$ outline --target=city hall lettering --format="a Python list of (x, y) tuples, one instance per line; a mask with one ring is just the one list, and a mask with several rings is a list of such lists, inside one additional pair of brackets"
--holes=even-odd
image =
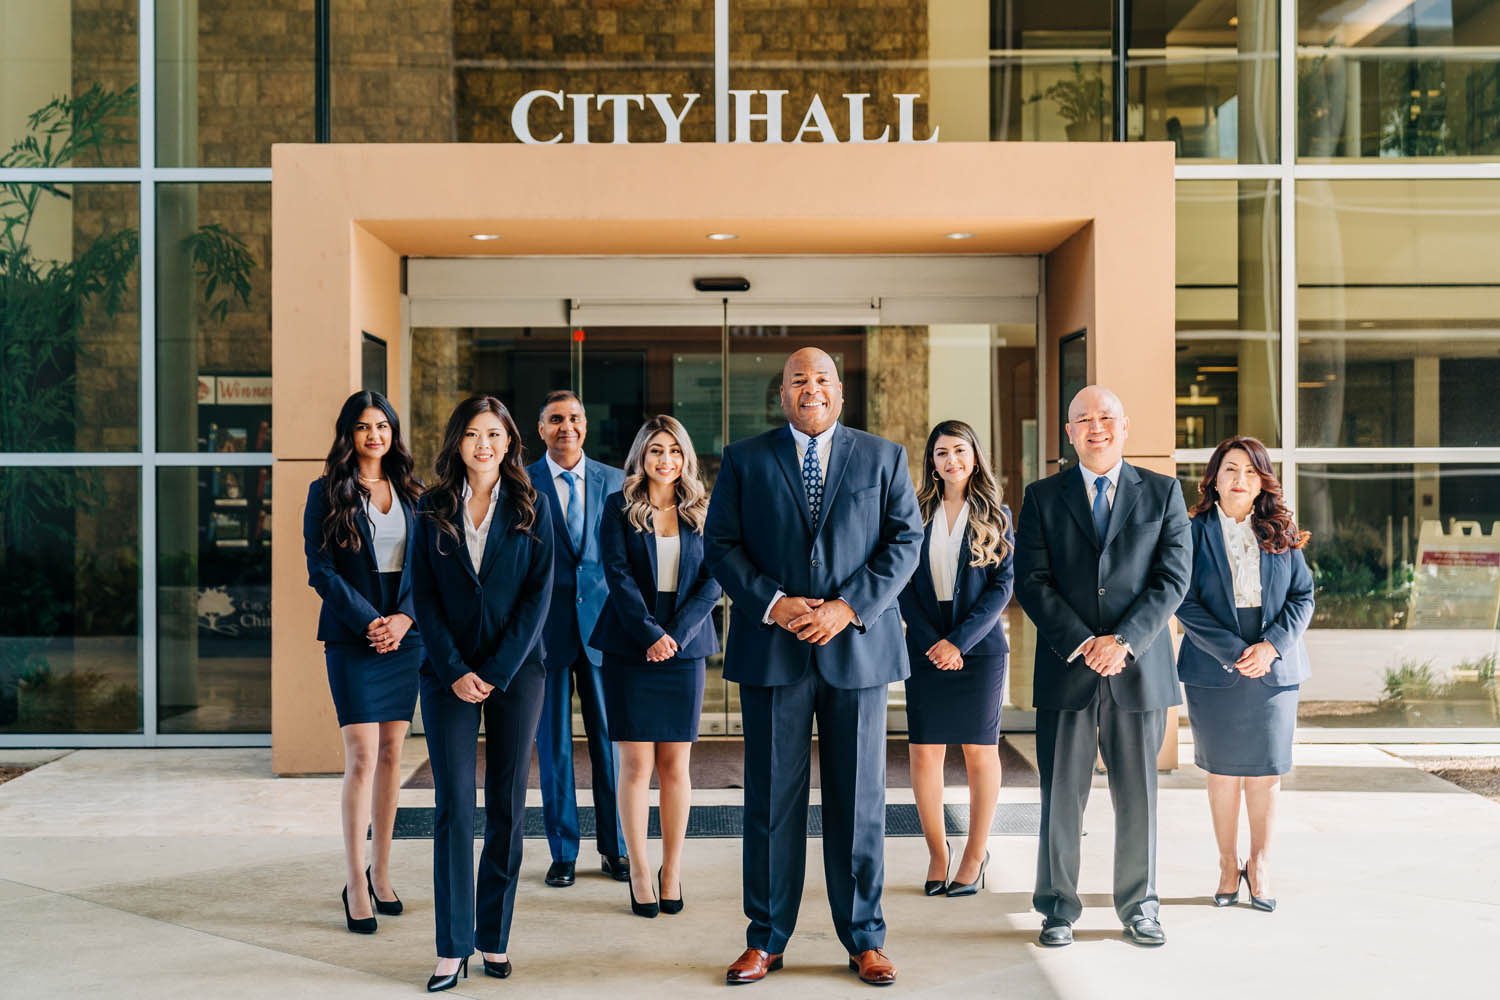
[[(682, 124), (694, 110), (701, 95), (694, 93), (675, 95), (661, 93), (641, 94), (602, 94), (533, 90), (523, 95), (512, 108), (511, 125), (521, 143), (550, 144), (566, 140), (579, 145), (596, 141), (627, 144), (633, 115), (653, 115), (662, 124), (666, 143), (681, 143)], [(887, 143), (937, 142), (939, 130), (935, 125), (927, 138), (915, 138), (915, 103), (921, 94), (901, 93), (892, 95), (898, 115), (894, 141), (888, 123), (876, 135), (869, 134), (865, 119), (870, 93), (848, 93), (841, 95), (848, 112), (841, 116), (844, 129), (842, 136), (820, 95), (812, 96), (791, 139), (784, 138), (783, 99), (788, 90), (729, 90), (733, 100), (731, 142), (750, 143), (752, 126), (757, 122), (765, 124), (765, 142)], [(541, 101), (571, 112), (571, 130), (543, 137), (533, 134), (531, 122), (532, 107)], [(590, 136), (590, 111), (605, 111), (611, 121), (609, 138)]]

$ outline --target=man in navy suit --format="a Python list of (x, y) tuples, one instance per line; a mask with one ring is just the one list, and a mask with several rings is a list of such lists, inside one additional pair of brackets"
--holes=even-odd
[(552, 859), (544, 881), (551, 887), (573, 886), (580, 839), (572, 750), (572, 688), (578, 690), (592, 767), (597, 847), (601, 857), (601, 870), (618, 881), (629, 880), (629, 863), (618, 819), (616, 800), (616, 760), (606, 720), (601, 673), (602, 654), (586, 645), (608, 594), (600, 559), (599, 530), (604, 498), (623, 487), (623, 471), (586, 458), (582, 449), (588, 425), (583, 404), (571, 390), (556, 390), (545, 396), (537, 427), (547, 453), (526, 470), (539, 494), (552, 504), (555, 557), (552, 598), (544, 630), (546, 692), (537, 741), (543, 816)]
[(896, 969), (883, 952), (885, 929), (882, 910), (887, 685), (910, 674), (896, 598), (917, 565), (922, 526), (903, 447), (837, 423), (844, 397), (834, 362), (824, 351), (808, 348), (795, 352), (785, 363), (779, 397), (789, 425), (726, 447), (705, 526), (706, 557), (733, 602), (724, 677), (739, 683), (745, 739), (745, 826), (743, 842), (743, 904), (749, 921), (746, 950), (726, 972), (729, 984), (755, 982), (779, 967), (795, 925), (804, 882), (812, 722), (818, 725), (825, 875), (835, 930), (861, 980), (880, 986), (895, 981)]
[(1079, 465), (1027, 486), (1018, 523), (1015, 563), (1017, 599), (1038, 629), (1034, 685), (1038, 766), (1041, 788), (1041, 824), (1034, 906), (1044, 917), (1041, 944), (1054, 947), (1070, 944), (1082, 907), (1077, 888), (1083, 816), (1097, 754), (1103, 753), (1115, 815), (1114, 906), (1130, 941), (1147, 946), (1164, 944), (1156, 887), (1156, 760), (1164, 736), (1167, 708), (1181, 701), (1167, 624), (1188, 589), (1192, 560), (1190, 527), (1177, 480), (1123, 462), (1129, 422), (1119, 397), (1105, 387), (1088, 386), (1071, 400), (1066, 431), (1079, 457)]

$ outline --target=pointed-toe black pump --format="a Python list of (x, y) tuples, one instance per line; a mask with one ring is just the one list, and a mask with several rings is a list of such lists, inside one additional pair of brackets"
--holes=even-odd
[(924, 895), (930, 897), (942, 895), (948, 890), (948, 877), (951, 870), (952, 855), (951, 845), (945, 840), (945, 847), (947, 854), (947, 858), (943, 880), (925, 880), (923, 889)]
[(400, 915), (403, 911), (404, 907), (399, 897), (390, 902), (379, 899), (375, 891), (371, 875), (371, 869), (367, 866), (366, 875), (368, 892), (377, 913), (385, 915)]
[[(1250, 905), (1254, 909), (1265, 912), (1274, 912), (1277, 906), (1276, 898), (1260, 897), (1255, 895), (1248, 876), (1248, 866), (1240, 871), (1249, 896)], [(1235, 892), (1239, 890), (1237, 884)]]
[(487, 976), (504, 979), (509, 977), (513, 971), (511, 962), (507, 959), (503, 961), (492, 961), (487, 958), (482, 958), (484, 971)]
[(629, 886), (630, 892), (630, 902), (632, 914), (647, 918), (655, 918), (658, 914), (660, 907), (658, 901), (640, 902), (634, 897), (633, 884)]
[(347, 886), (341, 891), (341, 896), (348, 930), (353, 933), (372, 934), (377, 930), (377, 919), (373, 916), (366, 918), (353, 918), (349, 910)]
[(678, 886), (679, 890), (678, 898), (670, 899), (665, 896), (661, 880), (661, 868), (658, 872), (658, 896), (660, 912), (668, 914), (678, 914), (684, 909), (684, 902), (680, 877)]
[(958, 897), (974, 895), (984, 886), (986, 869), (990, 859), (990, 854), (987, 850), (985, 856), (981, 864), (977, 878), (972, 882), (964, 884), (954, 882), (949, 884), (945, 895), (951, 897)]
[[(1237, 904), (1239, 900), (1240, 877), (1237, 878), (1232, 892), (1215, 892), (1213, 895), (1214, 904), (1218, 907), (1227, 907)], [(1242, 867), (1239, 872), (1240, 876), (1244, 875), (1244, 870)]]
[(461, 960), (459, 967), (449, 974), (445, 975), (434, 975), (430, 977), (426, 985), (426, 991), (430, 993), (444, 991), (454, 988), (457, 984), (460, 974), (467, 980), (468, 955)]

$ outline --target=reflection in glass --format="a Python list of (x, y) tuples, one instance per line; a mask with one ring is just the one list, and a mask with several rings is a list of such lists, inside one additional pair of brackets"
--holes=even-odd
[(1496, 384), (1500, 384), (1500, 325), (1495, 304), (1500, 300), (1500, 261), (1494, 253), (1494, 234), (1500, 219), (1500, 182), (1484, 180), (1303, 181), (1298, 186), (1299, 442), (1302, 446), (1484, 446), (1500, 444), (1500, 427), (1487, 415)]
[[(271, 451), (271, 348), (270, 325), (271, 279), (270, 184), (161, 184), (157, 185), (157, 449), (167, 452), (232, 452)], [(204, 267), (216, 268), (214, 293), (208, 295)]]
[(139, 203), (137, 186), (108, 184), (48, 185), (0, 183), (0, 274), (5, 277), (0, 306), (0, 452), (134, 451), (139, 447)]
[(195, 467), (158, 470), (158, 696), (159, 730), (164, 733), (268, 732), (270, 728), (270, 652), (271, 470), (269, 466)]
[(1177, 252), (1176, 447), (1209, 449), (1228, 436), (1243, 434), (1257, 437), (1270, 448), (1280, 446), (1279, 279), (1280, 253), (1277, 181), (1178, 181), (1177, 186)]
[(1194, 0), (1139, 0), (1130, 6), (1130, 126), (1126, 138), (1174, 142), (1179, 159), (1205, 159), (1267, 164), (1279, 160), (1276, 118), (1278, 107), (1278, 7), (1274, 0), (1222, 0), (1208, 4)]
[(1340, 0), (1300, 0), (1298, 8), (1298, 154), (1309, 159), (1360, 158), (1492, 157), (1500, 152), (1500, 2), (1493, 0), (1435, 0), (1392, 4), (1350, 3)]
[(991, 138), (995, 140), (1030, 141), (1107, 141), (1113, 137), (1112, 54), (1112, 12), (1115, 5), (1109, 0), (1076, 0), (1066, 3), (993, 4), (991, 23)]
[(27, 468), (0, 468), (0, 733), (128, 733), (141, 731), (140, 656), (140, 490), (138, 470), (118, 468)]

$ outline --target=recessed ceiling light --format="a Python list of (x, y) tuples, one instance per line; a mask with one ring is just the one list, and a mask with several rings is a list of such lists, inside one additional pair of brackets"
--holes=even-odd
[(500, 234), (488, 233), (476, 233), (470, 235), (470, 238), (477, 241), (489, 241), (498, 240), (503, 238)]
[(720, 232), (706, 234), (708, 239), (716, 241), (721, 241), (738, 239), (739, 235), (734, 233)]
[(945, 234), (945, 238), (953, 240), (964, 240), (974, 238), (975, 234), (967, 232), (951, 232)]

